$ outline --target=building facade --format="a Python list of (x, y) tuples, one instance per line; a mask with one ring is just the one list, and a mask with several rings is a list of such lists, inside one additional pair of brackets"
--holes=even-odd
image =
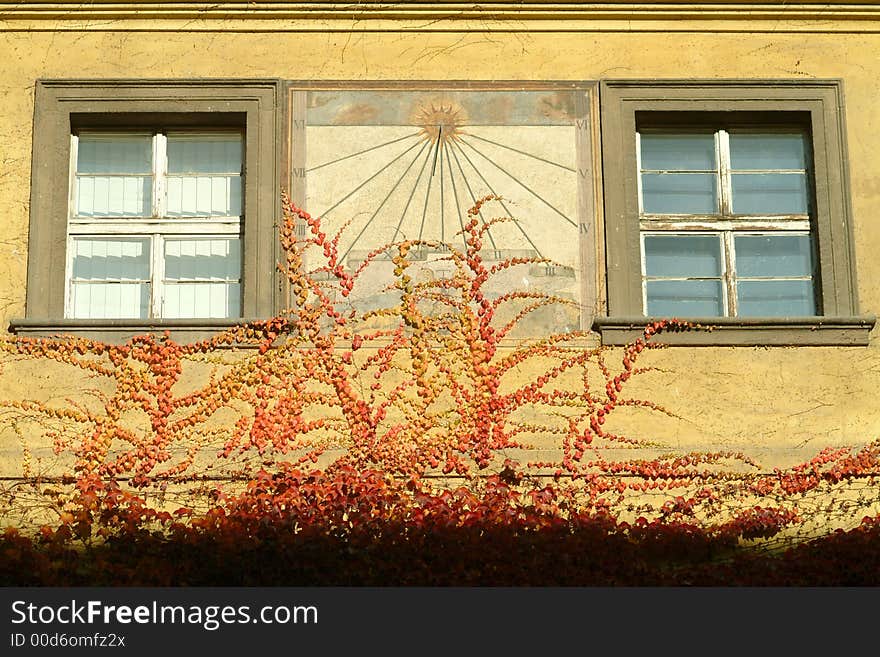
[[(880, 304), (880, 234), (873, 226), (880, 181), (874, 155), (880, 142), (880, 10), (871, 2), (712, 2), (407, 3), (65, 2), (0, 4), (3, 80), (0, 275), (3, 318), (11, 335), (34, 337), (64, 333), (117, 342), (142, 332), (170, 330), (179, 341), (197, 338), (246, 319), (268, 319), (292, 303), (277, 271), (281, 192), (323, 220), (327, 232), (344, 229), (338, 246), (346, 267), (355, 271), (373, 249), (403, 239), (456, 245), (469, 207), (486, 194), (497, 195), (507, 220), (487, 232), (489, 259), (529, 258), (496, 282), (498, 294), (521, 285), (572, 302), (531, 316), (514, 340), (556, 331), (584, 331), (583, 347), (627, 344), (651, 318), (675, 316), (712, 328), (662, 336), (671, 348), (652, 353), (639, 393), (672, 413), (663, 417), (637, 406), (616, 419), (622, 431), (676, 451), (735, 450), (770, 468), (801, 462), (825, 446), (858, 446), (875, 439), (880, 428), (880, 355), (874, 317)], [(5, 363), (0, 397), (49, 399), (62, 394), (59, 370), (14, 360)], [(381, 263), (354, 303), (364, 313), (383, 306), (389, 263)], [(4, 476), (21, 475), (20, 441), (9, 426), (2, 447)], [(418, 276), (444, 278), (444, 250), (427, 248), (418, 263)]]

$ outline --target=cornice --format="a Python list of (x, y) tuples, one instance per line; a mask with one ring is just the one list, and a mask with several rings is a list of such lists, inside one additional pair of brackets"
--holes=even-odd
[[(544, 1), (518, 2), (421, 2), (383, 2), (372, 0), (348, 3), (332, 2), (192, 2), (179, 0), (135, 2), (115, 2), (111, 0), (0, 3), (0, 30), (35, 29), (201, 31), (218, 29), (217, 22), (223, 22), (223, 31), (446, 31), (463, 29), (461, 23), (478, 23), (482, 30), (515, 31), (585, 31), (608, 29), (626, 29), (627, 22), (638, 22), (628, 30), (698, 30), (711, 24), (728, 23), (727, 31), (804, 31), (809, 32), (880, 31), (880, 4), (875, 0), (852, 0), (848, 2), (825, 2), (821, 0), (742, 2), (731, 0), (706, 0), (694, 3), (683, 0), (628, 2), (610, 0), (603, 2)], [(753, 29), (745, 29), (750, 21)]]

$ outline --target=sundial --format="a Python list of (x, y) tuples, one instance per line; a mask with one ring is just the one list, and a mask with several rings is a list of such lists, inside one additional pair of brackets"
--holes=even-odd
[[(345, 266), (354, 270), (371, 251), (387, 243), (418, 239), (448, 246), (413, 251), (419, 277), (447, 277), (452, 269), (447, 248), (465, 249), (462, 227), (468, 220), (467, 211), (478, 199), (491, 194), (503, 199), (485, 207), (479, 219), (508, 218), (487, 230), (482, 256), (492, 262), (514, 257), (548, 259), (553, 265), (518, 265), (495, 277), (488, 290), (496, 295), (515, 289), (538, 290), (580, 303), (583, 295), (580, 274), (584, 218), (582, 182), (585, 176), (582, 133), (587, 129), (588, 91), (571, 85), (520, 88), (424, 87), (366, 88), (346, 87), (291, 87), (290, 156), (290, 190), (295, 202), (319, 218), (328, 235), (343, 229), (338, 248)], [(389, 304), (390, 269), (378, 262), (359, 285), (351, 301), (365, 310)], [(545, 311), (534, 331), (578, 328), (578, 309)]]

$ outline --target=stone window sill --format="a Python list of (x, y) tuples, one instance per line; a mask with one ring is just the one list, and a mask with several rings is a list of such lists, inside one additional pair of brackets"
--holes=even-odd
[[(687, 331), (664, 332), (653, 338), (654, 342), (678, 346), (868, 346), (870, 333), (876, 323), (876, 317), (872, 315), (851, 317), (715, 318), (694, 318), (686, 320), (700, 326)], [(637, 317), (597, 317), (593, 323), (593, 329), (600, 334), (602, 344), (615, 346), (629, 344), (643, 335), (644, 327), (659, 318)]]
[(117, 319), (49, 319), (18, 318), (10, 322), (9, 331), (23, 337), (49, 337), (70, 336), (105, 342), (109, 344), (120, 344), (137, 335), (150, 334), (161, 335), (167, 330), (174, 342), (189, 343), (210, 338), (224, 329), (257, 320), (240, 318), (222, 319), (185, 319), (151, 320)]

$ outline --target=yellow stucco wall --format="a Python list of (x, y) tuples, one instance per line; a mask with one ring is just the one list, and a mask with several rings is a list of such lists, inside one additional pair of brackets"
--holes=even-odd
[[(839, 78), (844, 80), (855, 255), (861, 313), (878, 313), (880, 303), (880, 232), (875, 225), (880, 196), (880, 104), (880, 20), (714, 21), (657, 23), (652, 21), (568, 22), (494, 22), (489, 20), (445, 21), (441, 32), (429, 24), (383, 22), (379, 31), (363, 31), (370, 22), (327, 19), (313, 25), (303, 20), (251, 23), (239, 18), (229, 21), (186, 21), (162, 23), (162, 30), (150, 31), (150, 21), (96, 20), (83, 27), (74, 22), (24, 20), (0, 25), (0, 223), (0, 318), (4, 322), (24, 314), (34, 83), (39, 78), (267, 78), (332, 80), (551, 79), (592, 80), (607, 78)], [(674, 449), (736, 449), (752, 454), (768, 465), (787, 465), (828, 445), (858, 445), (880, 436), (880, 344), (875, 330), (869, 347), (676, 348), (647, 355), (645, 361), (666, 371), (646, 375), (641, 383), (649, 397), (681, 417), (673, 420), (639, 410), (620, 420), (620, 428), (637, 437), (656, 437)], [(49, 396), (57, 383), (50, 369), (6, 363), (0, 382), (0, 397)], [(6, 431), (0, 449), (2, 475), (20, 473), (18, 440)], [(248, 33), (249, 25), (286, 31)], [(299, 31), (308, 27), (336, 32)]]

